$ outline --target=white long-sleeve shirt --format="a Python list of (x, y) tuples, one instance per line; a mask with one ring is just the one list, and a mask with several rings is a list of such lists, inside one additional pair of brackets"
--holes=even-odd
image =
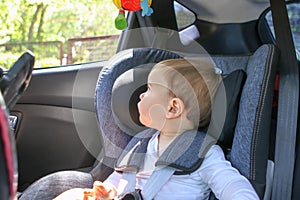
[[(222, 149), (217, 145), (213, 145), (207, 153), (199, 169), (192, 173), (187, 175), (173, 175), (167, 183), (163, 186), (154, 199), (157, 200), (163, 200), (167, 199), (178, 200), (186, 199), (193, 200), (197, 200), (208, 199), (211, 190), (219, 200), (255, 200), (259, 199), (255, 191), (249, 181), (244, 177), (234, 168), (231, 165), (225, 158)], [(143, 187), (151, 175), (155, 167), (154, 165), (158, 158), (158, 137), (159, 133), (156, 133), (151, 139), (148, 144), (143, 170), (137, 173), (137, 177), (136, 188), (143, 189)], [(112, 184), (120, 190), (120, 184), (122, 177), (121, 173), (113, 172), (105, 182), (108, 182)], [(118, 193), (122, 193), (123, 191), (118, 191)]]

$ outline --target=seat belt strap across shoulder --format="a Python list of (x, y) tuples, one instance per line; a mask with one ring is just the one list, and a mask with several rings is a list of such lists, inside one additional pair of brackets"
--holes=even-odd
[(117, 197), (120, 198), (122, 197), (127, 193), (135, 191), (136, 183), (136, 172), (123, 172), (121, 181), (120, 182), (118, 189), (118, 191), (124, 191)]
[(157, 194), (161, 189), (168, 181), (174, 173), (175, 171), (175, 169), (167, 166), (166, 167), (158, 168), (155, 169), (147, 182), (144, 187), (142, 191), (142, 195), (144, 200), (152, 200)]
[(274, 27), (277, 44), (280, 50), (279, 68), (280, 76), (279, 97), (278, 112), (276, 136), (275, 153), (275, 164), (274, 179), (272, 193), (272, 200), (291, 199), (294, 167), (296, 134), (297, 130), (298, 104), (299, 94), (299, 86), (298, 67), (288, 16), (285, 1), (283, 0), (270, 0), (271, 7)]

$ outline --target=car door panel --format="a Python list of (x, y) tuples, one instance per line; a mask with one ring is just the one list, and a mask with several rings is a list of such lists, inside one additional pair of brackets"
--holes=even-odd
[(24, 189), (35, 180), (51, 172), (68, 169), (79, 169), (83, 170), (92, 166), (101, 149), (101, 139), (97, 124), (94, 108), (94, 96), (97, 79), (104, 62), (97, 62), (88, 64), (46, 69), (39, 69), (34, 71), (31, 82), (27, 90), (19, 100), (17, 104), (11, 111), (11, 115), (18, 117), (15, 132), (19, 169), (19, 190)]

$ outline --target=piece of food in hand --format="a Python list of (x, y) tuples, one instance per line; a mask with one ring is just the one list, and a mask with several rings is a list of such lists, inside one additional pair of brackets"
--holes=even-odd
[(115, 187), (109, 184), (100, 182), (101, 181), (95, 181), (93, 187), (93, 189), (95, 200), (110, 200), (114, 198), (117, 194)]

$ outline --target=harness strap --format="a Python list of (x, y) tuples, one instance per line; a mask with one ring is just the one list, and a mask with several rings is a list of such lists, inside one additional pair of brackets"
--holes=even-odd
[(174, 173), (175, 171), (175, 169), (167, 166), (166, 167), (160, 168), (156, 168), (145, 185), (142, 191), (142, 195), (144, 200), (152, 200), (161, 189), (168, 181)]
[[(121, 198), (127, 193), (135, 191), (136, 181), (136, 172), (123, 172), (121, 181), (120, 182), (118, 189), (118, 191), (122, 191), (123, 190), (123, 191), (118, 197), (118, 199)], [(125, 184), (125, 188), (123, 189), (122, 186), (123, 188)]]
[[(196, 130), (190, 130), (192, 131), (187, 131), (175, 138), (175, 139), (168, 147), (158, 159), (155, 164), (155, 169), (143, 188), (141, 192), (143, 199), (148, 200), (152, 200), (160, 190), (167, 182), (173, 174), (180, 175), (191, 173), (198, 169), (200, 166), (208, 149), (215, 143), (215, 139), (203, 132), (199, 132)], [(117, 197), (121, 199), (125, 199), (129, 197), (125, 194), (134, 193), (136, 184), (136, 175), (143, 167), (145, 156), (149, 141), (157, 131), (153, 129), (146, 129), (133, 138), (123, 152), (116, 164), (115, 170), (123, 173), (119, 186), (118, 191), (124, 191)], [(183, 148), (176, 148), (181, 147)]]
[[(157, 167), (153, 172), (149, 179), (143, 188), (142, 192), (143, 200), (152, 200), (161, 189), (168, 181), (174, 173), (175, 169), (171, 167), (166, 166), (166, 167), (159, 168)], [(136, 181), (136, 172), (123, 172), (122, 178), (121, 182), (127, 182), (122, 194), (120, 194), (118, 198), (121, 198), (127, 193), (135, 191)]]

